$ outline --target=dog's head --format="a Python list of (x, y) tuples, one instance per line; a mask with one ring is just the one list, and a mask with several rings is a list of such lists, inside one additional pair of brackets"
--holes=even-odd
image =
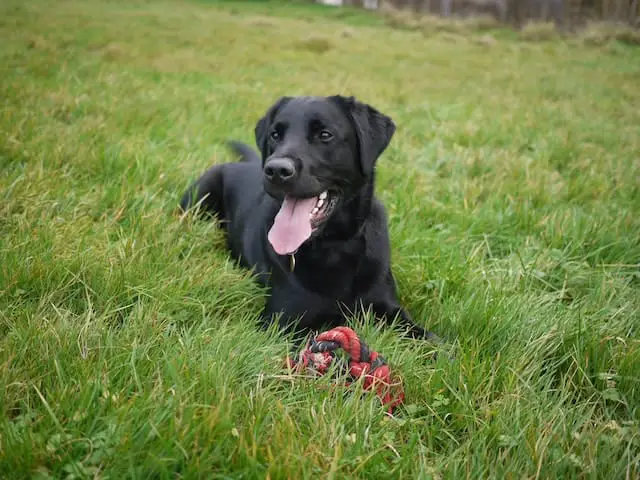
[(311, 236), (320, 232), (344, 199), (348, 199), (369, 182), (373, 174), (376, 160), (388, 145), (395, 131), (395, 125), (391, 118), (352, 97), (331, 96), (327, 97), (284, 97), (277, 101), (258, 122), (255, 128), (256, 142), (262, 154), (264, 188), (267, 193), (283, 203), (269, 234), (269, 240), (276, 252), (282, 255), (293, 253)]

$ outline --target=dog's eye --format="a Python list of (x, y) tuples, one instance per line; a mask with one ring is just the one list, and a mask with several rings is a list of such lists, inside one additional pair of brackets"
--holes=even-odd
[(270, 133), (270, 138), (274, 141), (276, 142), (280, 140), (281, 138), (280, 133), (276, 130), (275, 130)]
[(330, 132), (326, 130), (322, 130), (318, 135), (320, 140), (324, 142), (327, 142), (333, 139), (333, 134)]

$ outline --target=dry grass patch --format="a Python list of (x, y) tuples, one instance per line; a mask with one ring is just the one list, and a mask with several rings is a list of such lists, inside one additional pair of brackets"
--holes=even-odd
[(599, 22), (594, 22), (589, 24), (577, 34), (577, 41), (586, 45), (602, 46), (614, 41), (633, 46), (640, 46), (640, 29), (634, 29), (627, 25)]
[(557, 40), (561, 38), (560, 34), (556, 26), (553, 22), (527, 22), (523, 28), (519, 31), (519, 38), (526, 41), (532, 41), (536, 42)]

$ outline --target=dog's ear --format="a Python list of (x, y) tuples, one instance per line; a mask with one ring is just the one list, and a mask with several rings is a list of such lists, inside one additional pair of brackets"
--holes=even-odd
[(277, 112), (293, 98), (284, 96), (283, 96), (270, 107), (265, 114), (257, 123), (254, 130), (256, 143), (262, 155), (263, 162), (267, 156), (268, 138), (269, 129)]
[(358, 137), (360, 164), (362, 173), (365, 177), (369, 177), (373, 172), (374, 166), (377, 159), (384, 151), (389, 144), (391, 139), (395, 132), (396, 128), (395, 124), (391, 118), (383, 114), (369, 105), (361, 102), (352, 97), (347, 97), (336, 95), (328, 98), (337, 103), (347, 114), (350, 118), (355, 128)]

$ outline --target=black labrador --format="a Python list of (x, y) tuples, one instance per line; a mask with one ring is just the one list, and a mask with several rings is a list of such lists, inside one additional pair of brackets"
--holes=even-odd
[(327, 97), (283, 97), (273, 105), (255, 126), (255, 136), (262, 158), (249, 146), (236, 142), (230, 143), (242, 161), (212, 166), (184, 194), (179, 207), (185, 212), (197, 205), (200, 211), (215, 216), (225, 229), (231, 254), (242, 266), (253, 269), (259, 282), (270, 290), (262, 320), (265, 327), (277, 319), (284, 330), (298, 333), (298, 341), (309, 332), (345, 324), (345, 310), (354, 313), (358, 308), (371, 309), (376, 316), (389, 322), (396, 319), (407, 327), (410, 336), (436, 340), (436, 336), (415, 324), (408, 313), (400, 306), (390, 264), (390, 246), (385, 209), (374, 195), (374, 169), (377, 159), (387, 147), (395, 131), (393, 119), (352, 97), (331, 96)]

